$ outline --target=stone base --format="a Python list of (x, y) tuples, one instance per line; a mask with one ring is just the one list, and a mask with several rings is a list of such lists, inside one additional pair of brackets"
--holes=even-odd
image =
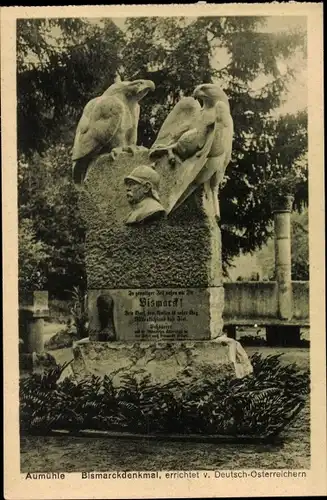
[(215, 382), (229, 375), (238, 379), (252, 373), (252, 367), (247, 355), (239, 343), (232, 339), (220, 337), (216, 341), (158, 342), (117, 342), (107, 343), (101, 342), (75, 343), (73, 347), (74, 359), (71, 368), (76, 378), (81, 379), (93, 375), (102, 377), (106, 375), (113, 379), (113, 383), (117, 388), (121, 384), (123, 377), (127, 375), (134, 375), (138, 381), (149, 375), (154, 384), (164, 385), (175, 380), (182, 384), (190, 384), (203, 380)]

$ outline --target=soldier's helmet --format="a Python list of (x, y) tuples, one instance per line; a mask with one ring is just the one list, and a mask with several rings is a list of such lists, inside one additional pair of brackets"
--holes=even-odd
[(154, 169), (146, 165), (142, 165), (135, 168), (131, 173), (131, 174), (125, 177), (124, 180), (125, 184), (127, 180), (132, 180), (140, 184), (150, 183), (151, 187), (151, 192), (153, 197), (156, 201), (160, 202), (159, 193), (158, 194), (159, 186), (160, 176)]

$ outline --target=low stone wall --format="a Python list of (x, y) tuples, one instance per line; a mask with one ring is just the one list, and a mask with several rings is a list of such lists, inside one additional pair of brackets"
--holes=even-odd
[[(241, 282), (236, 282), (224, 283), (225, 297), (225, 303), (223, 317), (225, 322), (237, 321), (244, 322), (248, 322), (252, 320), (255, 322), (262, 320), (269, 325), (269, 322), (273, 323), (278, 322), (278, 305), (277, 282)], [(304, 325), (308, 324), (309, 320), (309, 282), (305, 281), (292, 281), (293, 305), (293, 316), (291, 322), (297, 322)]]
[(309, 282), (307, 281), (292, 281), (293, 303), (293, 319), (308, 320), (309, 318)]
[(277, 317), (277, 284), (274, 282), (240, 282), (224, 283), (225, 297), (224, 318), (254, 319), (259, 317), (272, 318)]

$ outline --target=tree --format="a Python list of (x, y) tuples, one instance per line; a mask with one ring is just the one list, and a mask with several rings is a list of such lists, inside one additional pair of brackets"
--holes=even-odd
[(112, 83), (120, 62), (119, 54), (123, 41), (123, 34), (112, 21), (107, 19), (98, 24), (90, 23), (86, 18), (56, 19), (17, 19), (17, 82), (18, 114), (18, 148), (21, 153), (32, 154), (36, 151), (40, 153), (46, 150), (50, 143), (60, 141), (72, 146), (76, 123), (87, 101), (100, 94)]
[(19, 263), (19, 292), (22, 293), (26, 291), (42, 289), (44, 284), (46, 281), (45, 269), (48, 256), (45, 246), (41, 241), (37, 241), (36, 235), (34, 231), (32, 222), (28, 219), (24, 219), (20, 221), (19, 232), (19, 251), (18, 255)]
[(84, 227), (78, 211), (78, 194), (73, 184), (71, 176), (67, 174), (71, 168), (69, 151), (66, 146), (59, 144), (49, 148), (42, 157), (36, 153), (27, 161), (21, 158), (18, 167), (19, 176), (18, 185), (19, 223), (22, 228), (25, 221), (29, 221), (29, 225), (33, 230), (34, 237), (42, 246), (46, 250), (48, 257), (43, 266), (43, 274), (46, 278), (47, 288), (54, 293), (63, 295), (64, 290), (71, 290), (73, 286), (85, 287), (86, 281), (84, 259)]
[(292, 240), (291, 246), (292, 258), (292, 280), (309, 280), (309, 249), (308, 226), (308, 211), (304, 209), (303, 213), (292, 213), (292, 232), (291, 236)]

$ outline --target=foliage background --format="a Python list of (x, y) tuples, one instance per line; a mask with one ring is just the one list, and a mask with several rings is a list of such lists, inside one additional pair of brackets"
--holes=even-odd
[[(165, 117), (182, 95), (190, 95), (197, 84), (205, 82), (218, 81), (228, 94), (235, 126), (235, 134), (232, 161), (226, 173), (226, 182), (221, 192), (223, 259), (225, 268), (240, 251), (252, 252), (261, 247), (271, 237), (271, 222), (270, 195), (273, 187), (277, 193), (286, 184), (290, 185), (295, 196), (295, 210), (301, 210), (307, 203), (307, 115), (305, 110), (292, 114), (281, 115), (276, 113), (295, 74), (290, 61), (295, 52), (306, 56), (306, 33), (300, 30), (269, 33), (265, 29), (266, 19), (261, 17), (232, 17), (166, 18), (128, 18), (122, 30), (111, 19), (38, 19), (17, 21), (17, 94), (20, 249), (19, 262), (21, 288), (47, 288), (53, 296), (63, 296), (76, 285), (86, 286), (84, 267), (84, 228), (78, 213), (77, 195), (71, 180), (71, 149), (77, 122), (87, 101), (103, 92), (119, 74), (122, 79), (151, 78), (157, 89), (142, 102), (137, 142), (147, 147), (152, 144)], [(300, 261), (293, 269), (295, 279), (307, 263)]]

